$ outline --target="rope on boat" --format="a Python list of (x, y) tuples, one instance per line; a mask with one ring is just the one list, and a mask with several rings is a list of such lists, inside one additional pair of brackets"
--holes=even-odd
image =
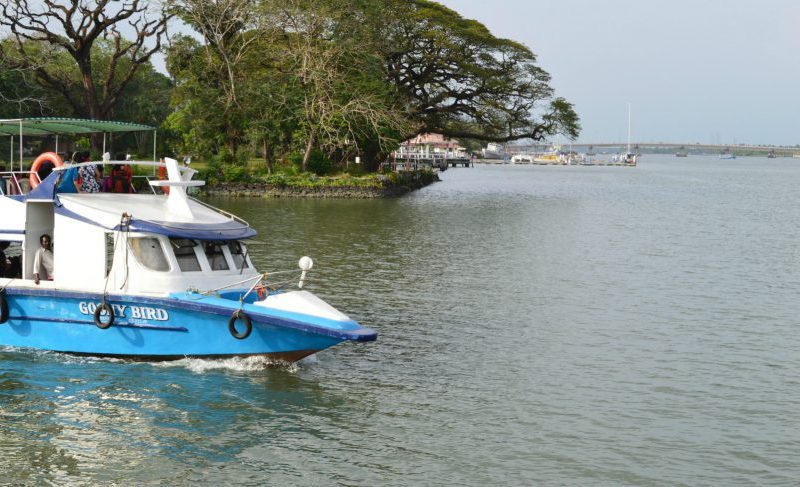
[(125, 279), (119, 289), (123, 289), (127, 283), (129, 272), (129, 268), (127, 246), (129, 238), (130, 226), (132, 216), (125, 212), (121, 215), (120, 224), (120, 230), (116, 234), (114, 242), (111, 266), (108, 270), (103, 292), (104, 302), (107, 300), (107, 287), (114, 267), (115, 259), (117, 252), (117, 248), (124, 233), (124, 241), (126, 245), (125, 254)]
[(204, 295), (208, 295), (226, 289), (242, 284), (255, 280), (259, 281), (263, 278), (267, 277), (268, 273), (263, 273), (265, 274), (261, 274), (243, 280), (228, 284), (224, 286), (217, 288), (201, 292), (198, 294)]

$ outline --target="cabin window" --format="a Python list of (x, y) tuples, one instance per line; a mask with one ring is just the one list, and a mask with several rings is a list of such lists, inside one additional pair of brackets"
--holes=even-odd
[[(4, 251), (7, 262), (0, 263), (0, 277), (11, 278), (22, 278), (22, 247), (20, 242), (10, 241), (12, 242), (6, 242), (8, 246)], [(2, 246), (0, 246), (0, 250), (2, 250)]]
[(169, 271), (169, 265), (158, 238), (146, 237), (130, 238), (130, 247), (133, 254), (139, 263), (150, 270), (159, 271)]
[(201, 267), (199, 261), (195, 252), (195, 248), (197, 244), (193, 239), (170, 238), (170, 242), (173, 248), (180, 270), (184, 272), (194, 272), (201, 271)]
[(240, 242), (236, 241), (232, 241), (227, 244), (233, 260), (237, 270), (247, 266), (245, 262), (246, 258), (246, 251), (244, 246)]
[(204, 249), (209, 265), (212, 271), (221, 270), (230, 270), (229, 265), (223, 252), (222, 245), (216, 242), (205, 242)]

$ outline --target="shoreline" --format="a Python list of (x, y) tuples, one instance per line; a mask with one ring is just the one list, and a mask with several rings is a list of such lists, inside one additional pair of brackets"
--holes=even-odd
[(398, 177), (386, 177), (375, 180), (367, 185), (336, 185), (333, 178), (319, 178), (313, 185), (275, 184), (260, 182), (221, 182), (210, 184), (199, 189), (200, 194), (207, 196), (215, 196), (241, 198), (322, 198), (367, 199), (399, 197), (410, 192), (440, 181), (438, 175), (434, 173), (411, 172)]

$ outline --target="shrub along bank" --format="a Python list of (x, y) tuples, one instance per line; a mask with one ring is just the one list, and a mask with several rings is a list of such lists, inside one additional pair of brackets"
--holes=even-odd
[(210, 175), (205, 178), (209, 182), (200, 190), (204, 194), (218, 196), (243, 197), (303, 197), (326, 198), (378, 198), (399, 196), (439, 181), (438, 175), (429, 169), (396, 173), (359, 175), (341, 174), (334, 176), (319, 176), (309, 173), (292, 174), (280, 173), (269, 175), (252, 175), (246, 172), (237, 177), (227, 177), (222, 180), (217, 179)]

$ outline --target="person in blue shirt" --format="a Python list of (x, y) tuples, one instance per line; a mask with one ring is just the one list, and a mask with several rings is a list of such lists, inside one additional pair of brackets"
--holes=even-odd
[[(64, 170), (57, 185), (57, 193), (78, 193), (79, 173), (79, 168), (75, 167)], [(76, 163), (81, 161), (82, 155), (78, 152), (74, 152), (70, 161), (70, 163)]]

